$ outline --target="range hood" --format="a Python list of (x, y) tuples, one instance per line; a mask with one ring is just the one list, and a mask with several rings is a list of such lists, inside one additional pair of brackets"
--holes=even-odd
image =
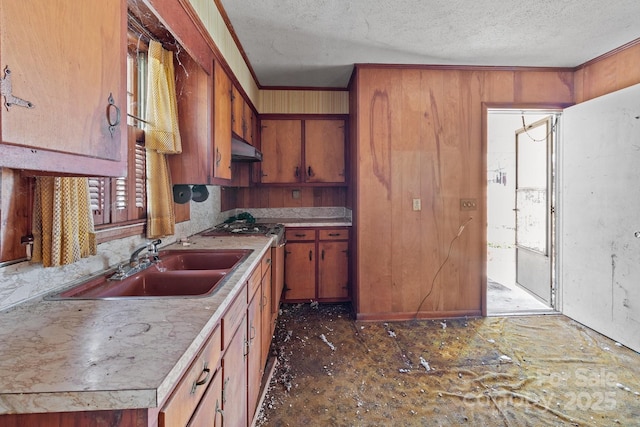
[(251, 145), (235, 137), (232, 137), (231, 158), (232, 162), (258, 162), (262, 161), (263, 156), (261, 152)]

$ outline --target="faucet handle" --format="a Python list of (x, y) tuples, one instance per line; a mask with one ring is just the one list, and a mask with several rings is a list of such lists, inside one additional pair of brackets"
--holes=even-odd
[(148, 243), (148, 250), (153, 254), (157, 254), (158, 252), (158, 245), (162, 243), (162, 242), (159, 238)]

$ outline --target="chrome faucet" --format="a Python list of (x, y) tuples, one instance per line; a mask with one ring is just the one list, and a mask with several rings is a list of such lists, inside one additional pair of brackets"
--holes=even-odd
[[(116, 272), (108, 280), (122, 280), (136, 273), (145, 269), (159, 261), (158, 245), (162, 242), (158, 239), (145, 244), (134, 250), (130, 257), (129, 263), (128, 265), (124, 264), (119, 265)], [(145, 249), (148, 252), (144, 254), (144, 261), (140, 263), (140, 255)]]
[(140, 253), (146, 249), (149, 252), (144, 256), (147, 258), (152, 257), (154, 261), (158, 261), (158, 246), (162, 240), (158, 239), (151, 242), (149, 242), (142, 246), (136, 249), (131, 255), (129, 263), (129, 267), (134, 267), (140, 265), (139, 261)]

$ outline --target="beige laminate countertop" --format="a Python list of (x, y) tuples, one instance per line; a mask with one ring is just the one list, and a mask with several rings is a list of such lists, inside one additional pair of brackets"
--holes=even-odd
[(272, 237), (256, 236), (204, 237), (193, 236), (189, 247), (175, 244), (161, 249), (253, 249), (252, 253), (229, 277), (227, 281), (211, 296), (198, 298), (160, 298), (105, 300), (56, 300), (34, 299), (0, 313), (0, 414), (145, 408), (157, 407), (165, 400), (205, 341), (219, 323), (220, 318), (271, 245)]
[(351, 226), (353, 222), (348, 218), (259, 218), (256, 222), (265, 223), (280, 223), (285, 225), (285, 227), (332, 227)]

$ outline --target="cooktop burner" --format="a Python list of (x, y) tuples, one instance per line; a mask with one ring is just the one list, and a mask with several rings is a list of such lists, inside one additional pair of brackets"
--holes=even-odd
[(214, 227), (215, 230), (220, 231), (227, 233), (254, 234), (266, 234), (269, 230), (269, 225), (263, 224), (248, 223), (238, 221), (240, 222), (226, 223), (220, 224)]
[(258, 223), (252, 223), (245, 221), (236, 221), (229, 223), (224, 223), (220, 224), (200, 234), (203, 236), (217, 236), (233, 234), (242, 235), (274, 235), (277, 237), (278, 243), (284, 239), (284, 224)]

